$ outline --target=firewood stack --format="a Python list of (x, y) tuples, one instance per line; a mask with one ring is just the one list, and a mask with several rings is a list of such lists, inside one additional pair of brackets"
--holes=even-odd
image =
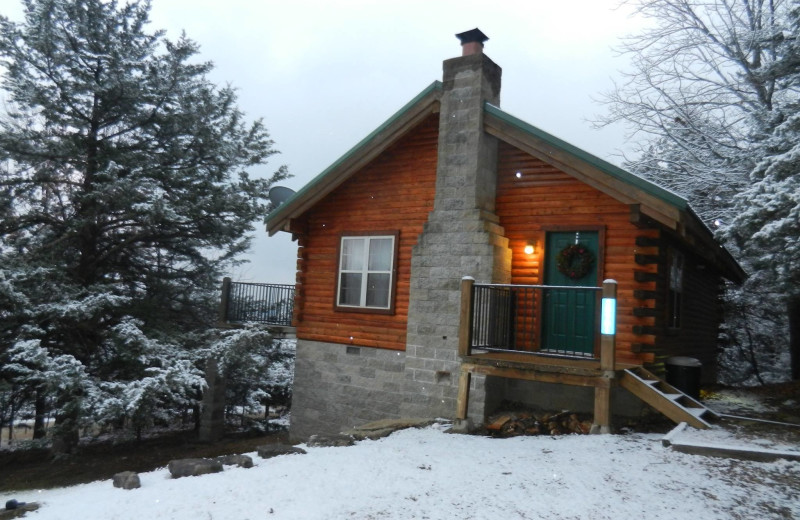
[(525, 435), (555, 435), (578, 434), (588, 434), (593, 423), (589, 420), (581, 421), (578, 416), (570, 411), (564, 411), (557, 413), (509, 412), (502, 412), (491, 416), (487, 422), (486, 428), (490, 435), (498, 437), (511, 437)]

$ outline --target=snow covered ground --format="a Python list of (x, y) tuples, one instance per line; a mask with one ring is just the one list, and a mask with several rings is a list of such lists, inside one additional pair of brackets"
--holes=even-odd
[(43, 507), (27, 517), (36, 520), (76, 518), (113, 520), (154, 518), (182, 520), (259, 519), (573, 519), (771, 519), (800, 518), (800, 462), (758, 463), (681, 454), (661, 446), (662, 435), (644, 434), (591, 436), (491, 438), (446, 434), (442, 425), (401, 431), (381, 440), (359, 442), (355, 446), (340, 448), (307, 448), (308, 455), (287, 455), (263, 461), (253, 453), (254, 469), (227, 467), (223, 473), (172, 480), (166, 468), (141, 474), (142, 488), (129, 491), (114, 488), (109, 480), (67, 488), (0, 495), (0, 505), (12, 498), (22, 501), (38, 501)]

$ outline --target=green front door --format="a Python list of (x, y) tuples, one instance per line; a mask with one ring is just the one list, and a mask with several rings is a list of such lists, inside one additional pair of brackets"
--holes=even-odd
[[(544, 300), (542, 308), (542, 351), (593, 355), (595, 338), (595, 321), (597, 292), (563, 289), (546, 289), (543, 296)], [(569, 232), (549, 232), (546, 236), (544, 285), (568, 287), (578, 286), (587, 287), (596, 287), (599, 256), (599, 240), (597, 231), (573, 231)], [(563, 261), (568, 256), (572, 261), (569, 266)], [(564, 249), (577, 244), (583, 248)], [(559, 270), (559, 256), (563, 257), (561, 268)], [(573, 255), (563, 255), (564, 251), (571, 251)], [(591, 263), (587, 263), (587, 258), (593, 258)]]

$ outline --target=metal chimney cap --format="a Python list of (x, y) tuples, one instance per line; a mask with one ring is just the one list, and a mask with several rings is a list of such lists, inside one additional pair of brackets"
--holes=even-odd
[(456, 37), (460, 40), (462, 45), (475, 42), (482, 44), (489, 39), (484, 33), (477, 28), (471, 30), (457, 34), (456, 33)]

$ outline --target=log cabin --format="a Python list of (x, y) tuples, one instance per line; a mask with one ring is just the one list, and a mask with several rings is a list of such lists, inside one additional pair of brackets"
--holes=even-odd
[[(508, 400), (543, 407), (593, 411), (598, 430), (608, 432), (613, 414), (637, 413), (634, 396), (672, 417), (665, 395), (678, 391), (661, 381), (667, 357), (690, 356), (702, 362), (704, 380), (713, 380), (718, 329), (721, 320), (720, 293), (725, 281), (741, 282), (746, 274), (680, 196), (594, 156), (498, 108), (502, 70), (483, 52), (486, 35), (476, 29), (458, 35), (463, 53), (443, 62), (443, 80), (431, 84), (358, 144), (267, 216), (268, 233), (289, 232), (298, 245), (294, 323), (298, 341), (290, 432), (293, 438), (338, 431), (378, 419), (404, 417), (456, 418), (462, 424), (482, 421), (500, 403)], [(600, 333), (601, 301), (607, 288), (616, 305), (614, 335)], [(678, 408), (689, 408), (689, 416), (703, 415), (691, 398)], [(659, 387), (658, 396), (647, 396), (647, 389)]]

